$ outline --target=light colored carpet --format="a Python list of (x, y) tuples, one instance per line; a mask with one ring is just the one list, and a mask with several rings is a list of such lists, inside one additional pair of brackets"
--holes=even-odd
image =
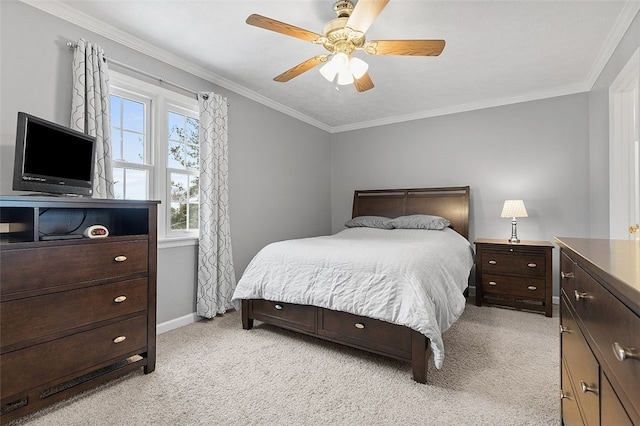
[(431, 360), (429, 365), (428, 385), (413, 382), (409, 364), (311, 338), (259, 323), (250, 331), (242, 330), (240, 314), (236, 312), (174, 330), (158, 336), (157, 370), (148, 375), (137, 372), (21, 419), (15, 425), (389, 425), (559, 425), (559, 350), (557, 308), (552, 319), (539, 314), (468, 304), (464, 314), (444, 335), (446, 357), (442, 370), (436, 370)]

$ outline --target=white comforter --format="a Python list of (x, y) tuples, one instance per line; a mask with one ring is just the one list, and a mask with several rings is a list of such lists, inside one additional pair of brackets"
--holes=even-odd
[(232, 301), (236, 308), (240, 309), (242, 299), (258, 298), (275, 301), (317, 306), (382, 320), (416, 329), (430, 339), (436, 367), (441, 368), (444, 357), (444, 349), (441, 336), (461, 315), (465, 306), (464, 291), (473, 262), (472, 250), (468, 241), (451, 229), (436, 230), (349, 228), (334, 235), (276, 242), (265, 247), (251, 261), (237, 285)]

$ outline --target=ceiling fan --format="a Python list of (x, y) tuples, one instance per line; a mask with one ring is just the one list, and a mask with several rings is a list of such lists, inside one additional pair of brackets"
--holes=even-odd
[(330, 82), (336, 81), (340, 85), (353, 84), (360, 93), (375, 87), (367, 71), (368, 65), (360, 59), (351, 55), (358, 50), (373, 55), (439, 56), (445, 46), (445, 40), (376, 40), (366, 42), (365, 33), (390, 0), (359, 0), (355, 6), (351, 0), (341, 0), (336, 2), (333, 8), (337, 17), (326, 24), (321, 34), (316, 33), (257, 14), (250, 15), (246, 20), (247, 24), (269, 30), (324, 46), (331, 53), (317, 55), (293, 67), (273, 79), (278, 82), (285, 82), (321, 64), (320, 73)]

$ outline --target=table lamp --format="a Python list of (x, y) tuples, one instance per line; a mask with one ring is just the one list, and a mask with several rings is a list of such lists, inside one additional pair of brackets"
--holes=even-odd
[(501, 213), (501, 217), (505, 218), (510, 217), (512, 218), (512, 230), (511, 237), (509, 240), (510, 243), (519, 243), (520, 241), (517, 236), (517, 224), (516, 217), (528, 217), (528, 215), (523, 200), (506, 200), (504, 203), (503, 208)]

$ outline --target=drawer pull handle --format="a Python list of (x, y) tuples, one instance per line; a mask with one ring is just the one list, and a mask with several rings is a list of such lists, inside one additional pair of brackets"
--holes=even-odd
[(570, 400), (572, 399), (569, 395), (569, 394), (561, 390), (560, 393), (560, 399), (566, 399)]
[(355, 323), (355, 327), (359, 329), (364, 329), (365, 327), (365, 325), (361, 323)]
[(120, 303), (124, 302), (127, 298), (126, 296), (122, 295), (117, 297), (114, 300), (115, 303)]
[(614, 342), (612, 346), (615, 355), (618, 360), (622, 362), (628, 359), (637, 359), (639, 358), (633, 349), (626, 348), (621, 345), (617, 342)]
[(528, 286), (528, 288), (527, 286), (528, 290), (534, 291), (538, 288), (535, 286)]
[(583, 393), (592, 392), (596, 394), (598, 394), (598, 389), (594, 387), (590, 387), (584, 380), (580, 380), (580, 386)]
[(573, 272), (569, 272), (565, 273), (566, 272), (561, 272), (561, 278), (564, 279), (569, 279), (574, 278), (574, 274)]
[(123, 255), (119, 255), (121, 256), (117, 256), (113, 259), (117, 262), (123, 262), (127, 260), (127, 257)]
[(497, 261), (493, 260), (489, 260), (488, 263), (492, 265), (498, 264), (497, 263)]
[(568, 328), (562, 325), (560, 325), (560, 333), (571, 333), (571, 330)]
[(526, 265), (530, 268), (536, 268), (537, 266), (537, 264), (535, 263), (529, 263)]
[(277, 304), (274, 306), (276, 310), (282, 310), (283, 308), (283, 306), (279, 304)]
[(495, 286), (498, 284), (494, 281), (490, 281), (487, 283), (491, 286)]
[(126, 340), (126, 337), (124, 336), (119, 336), (114, 339), (113, 338), (113, 342), (117, 344), (122, 342)]
[(582, 299), (592, 299), (593, 297), (594, 296), (590, 296), (588, 293), (584, 292), (580, 292), (576, 290), (574, 290), (575, 300), (578, 301)]

